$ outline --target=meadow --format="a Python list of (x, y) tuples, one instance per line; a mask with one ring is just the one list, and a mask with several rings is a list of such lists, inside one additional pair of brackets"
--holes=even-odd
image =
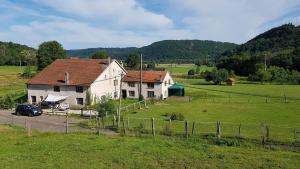
[[(247, 138), (256, 139), (260, 139), (261, 135), (261, 125), (268, 125), (270, 132), (270, 139), (279, 141), (290, 142), (295, 141), (295, 132), (300, 131), (300, 85), (286, 85), (264, 84), (249, 82), (244, 80), (238, 81), (235, 86), (220, 85), (216, 85), (206, 82), (202, 79), (192, 79), (174, 78), (174, 80), (184, 85), (186, 96), (190, 96), (191, 100), (187, 99), (170, 98), (153, 105), (149, 105), (147, 109), (141, 109), (124, 112), (126, 118), (130, 118), (130, 126), (133, 128), (138, 127), (141, 123), (145, 123), (146, 127), (150, 128), (150, 118), (155, 117), (158, 130), (163, 132), (168, 124), (166, 120), (173, 114), (182, 114), (188, 122), (191, 130), (192, 121), (196, 123), (196, 132), (203, 134), (212, 134), (216, 132), (216, 122), (219, 121), (222, 123), (222, 129), (223, 135), (234, 136), (238, 136), (239, 127), (241, 124), (241, 136)], [(175, 132), (181, 131), (182, 134), (184, 130), (184, 125), (183, 121), (177, 121), (172, 124)], [(177, 71), (177, 74), (185, 74), (189, 65), (182, 65), (186, 68)]]
[(149, 169), (172, 168), (249, 168), (297, 168), (300, 164), (300, 156), (298, 152), (276, 149), (267, 149), (249, 143), (237, 142), (234, 145), (220, 144), (214, 140), (192, 139), (188, 140), (175, 138), (162, 138), (118, 136), (96, 135), (84, 133), (75, 133), (66, 135), (58, 133), (45, 133), (33, 132), (31, 137), (28, 137), (24, 129), (6, 125), (0, 125), (0, 168), (4, 169), (9, 168), (16, 168), (20, 169), (31, 168), (91, 168), (137, 168), (141, 169), (145, 168)]
[(25, 84), (28, 80), (29, 79), (21, 78), (20, 76), (23, 72), (25, 68), (23, 65), (22, 67), (16, 66), (0, 66), (0, 96), (2, 96), (8, 94), (19, 95), (24, 93), (26, 85)]

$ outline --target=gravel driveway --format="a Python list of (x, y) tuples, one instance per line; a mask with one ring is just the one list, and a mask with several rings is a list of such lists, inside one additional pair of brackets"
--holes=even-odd
[[(65, 120), (66, 122), (65, 116), (48, 115), (44, 114), (43, 114), (39, 116), (30, 117), (26, 116), (16, 116), (12, 110), (0, 110), (0, 124), (13, 124), (18, 126), (25, 127), (26, 123), (30, 124), (31, 128), (36, 130), (43, 131), (65, 132)], [(76, 126), (72, 125), (72, 123), (77, 123), (85, 119), (70, 118), (68, 119), (69, 123), (69, 130), (70, 132), (75, 131), (90, 131), (90, 130)]]

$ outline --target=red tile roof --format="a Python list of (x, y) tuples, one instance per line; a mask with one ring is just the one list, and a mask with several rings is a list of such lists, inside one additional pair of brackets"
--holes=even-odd
[[(142, 74), (142, 81), (145, 82), (154, 82), (159, 83), (157, 82), (162, 82), (164, 78), (165, 77), (167, 72), (165, 71), (143, 71)], [(126, 76), (123, 79), (124, 82), (139, 82), (140, 80), (140, 71), (128, 71)]]
[(32, 84), (53, 85), (65, 85), (65, 73), (67, 72), (69, 75), (69, 81), (68, 85), (77, 85), (88, 86), (93, 83), (96, 79), (103, 71), (107, 66), (108, 61), (105, 59), (58, 59), (53, 62), (53, 63), (49, 65), (26, 83), (28, 84)]

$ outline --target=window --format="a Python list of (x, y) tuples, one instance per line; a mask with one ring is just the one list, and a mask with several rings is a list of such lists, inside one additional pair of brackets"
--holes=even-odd
[(129, 96), (134, 97), (135, 97), (135, 91), (129, 91)]
[(165, 86), (167, 86), (167, 81), (164, 82)]
[(169, 86), (171, 83), (170, 78), (168, 81)]
[(83, 93), (83, 87), (81, 86), (76, 86), (76, 92), (79, 93)]
[(77, 104), (79, 105), (83, 105), (83, 98), (76, 98)]
[(135, 83), (131, 82), (129, 82), (128, 85), (130, 87), (135, 87)]
[(150, 88), (154, 88), (154, 83), (147, 83), (147, 87)]
[(154, 98), (154, 91), (149, 91), (147, 92), (148, 98)]
[(118, 95), (116, 91), (114, 93), (114, 98), (117, 98)]
[(54, 91), (56, 92), (60, 92), (60, 86), (54, 86)]
[(43, 99), (43, 96), (40, 96), (40, 100), (42, 103)]
[(31, 96), (32, 103), (36, 103), (36, 96)]
[(114, 86), (117, 86), (118, 84), (118, 80), (114, 80)]

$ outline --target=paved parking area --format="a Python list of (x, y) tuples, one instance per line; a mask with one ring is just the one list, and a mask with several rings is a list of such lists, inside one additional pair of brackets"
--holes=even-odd
[[(36, 130), (43, 131), (65, 132), (66, 120), (65, 116), (49, 115), (43, 114), (39, 116), (30, 117), (26, 116), (17, 116), (15, 115), (13, 110), (0, 110), (0, 124), (13, 124), (18, 126), (25, 127), (26, 123), (30, 124), (31, 128)], [(68, 120), (69, 122), (69, 126), (73, 126), (69, 128), (69, 132), (76, 131), (89, 131), (89, 129), (87, 129), (79, 127), (72, 125), (72, 123), (77, 123), (85, 119), (70, 118)]]

